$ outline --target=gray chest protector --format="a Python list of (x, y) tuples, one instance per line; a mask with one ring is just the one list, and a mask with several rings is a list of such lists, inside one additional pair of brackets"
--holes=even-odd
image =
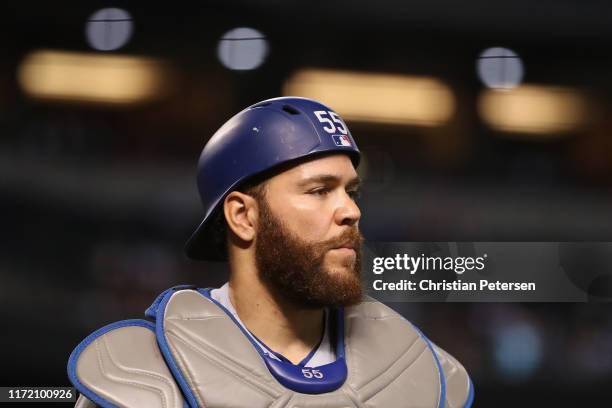
[(102, 406), (179, 408), (184, 407), (229, 408), (298, 407), (303, 408), (362, 407), (451, 408), (472, 406), (473, 388), (465, 369), (451, 356), (431, 343), (411, 324), (390, 308), (370, 298), (357, 305), (338, 312), (337, 328), (341, 331), (336, 348), (337, 362), (319, 367), (302, 367), (272, 363), (246, 334), (237, 322), (203, 290), (175, 288), (163, 292), (145, 314), (155, 320), (156, 324), (143, 320), (128, 320), (109, 325), (91, 334), (73, 351), (68, 366), (70, 380), (82, 395), (76, 407)]

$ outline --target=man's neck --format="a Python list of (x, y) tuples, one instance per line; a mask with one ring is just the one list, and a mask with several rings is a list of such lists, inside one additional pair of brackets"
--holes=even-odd
[(320, 341), (324, 327), (324, 309), (301, 309), (294, 305), (275, 296), (261, 283), (255, 274), (236, 276), (232, 274), (229, 283), (229, 298), (240, 319), (247, 328), (268, 347), (296, 364), (303, 360)]

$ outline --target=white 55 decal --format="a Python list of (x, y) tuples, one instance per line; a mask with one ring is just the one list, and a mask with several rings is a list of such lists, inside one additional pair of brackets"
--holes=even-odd
[(322, 124), (326, 124), (328, 126), (323, 126), (323, 129), (327, 132), (331, 134), (336, 133), (336, 130), (345, 135), (349, 133), (345, 124), (335, 112), (331, 111), (314, 111), (314, 113), (317, 118)]
[(310, 369), (306, 368), (301, 370), (304, 377), (309, 379), (314, 378), (321, 379), (323, 378), (323, 374), (319, 370), (315, 369)]

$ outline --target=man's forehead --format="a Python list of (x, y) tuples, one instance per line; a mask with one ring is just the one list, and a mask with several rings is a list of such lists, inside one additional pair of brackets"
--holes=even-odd
[(348, 181), (357, 177), (357, 173), (350, 158), (344, 154), (335, 154), (326, 156), (314, 158), (300, 163), (277, 175), (280, 178), (297, 182), (306, 181), (323, 176), (332, 176), (344, 181)]

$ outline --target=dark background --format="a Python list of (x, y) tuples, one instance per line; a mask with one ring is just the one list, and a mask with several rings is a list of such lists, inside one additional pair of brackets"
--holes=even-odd
[[(189, 261), (181, 249), (202, 215), (195, 180), (196, 163), (201, 149), (215, 130), (237, 111), (260, 100), (282, 95), (283, 83), (297, 70), (308, 67), (368, 72), (434, 76), (448, 85), (456, 98), (456, 110), (449, 122), (435, 127), (347, 121), (368, 163), (361, 203), (363, 234), (371, 241), (611, 241), (612, 110), (612, 2), (594, 0), (528, 1), (497, 2), (411, 1), (292, 2), (228, 0), (192, 4), (135, 2), (15, 2), (4, 7), (0, 43), (0, 310), (1, 386), (67, 386), (66, 363), (71, 350), (90, 332), (112, 321), (138, 317), (161, 290), (183, 282), (208, 287), (221, 285), (226, 280), (225, 265)], [(465, 365), (476, 387), (475, 407), (536, 406), (605, 406), (612, 374), (612, 315), (610, 304), (391, 303), (430, 337)], [(18, 69), (30, 51), (45, 49), (105, 54), (87, 45), (85, 23), (94, 10), (117, 6), (130, 12), (135, 27), (129, 42), (112, 54), (154, 57), (170, 66), (166, 94), (150, 102), (124, 106), (35, 99), (24, 92), (17, 79)], [(484, 123), (476, 108), (479, 95), (486, 89), (475, 70), (479, 54), (493, 45), (510, 48), (523, 59), (525, 84), (571, 87), (587, 95), (589, 119), (572, 130), (537, 138), (525, 132), (503, 132)], [(217, 43), (228, 29), (252, 26), (266, 36), (269, 51), (262, 65), (251, 71), (231, 71), (217, 59)], [(575, 257), (571, 273), (580, 274), (587, 258)], [(608, 276), (609, 267), (595, 264), (594, 276)]]

